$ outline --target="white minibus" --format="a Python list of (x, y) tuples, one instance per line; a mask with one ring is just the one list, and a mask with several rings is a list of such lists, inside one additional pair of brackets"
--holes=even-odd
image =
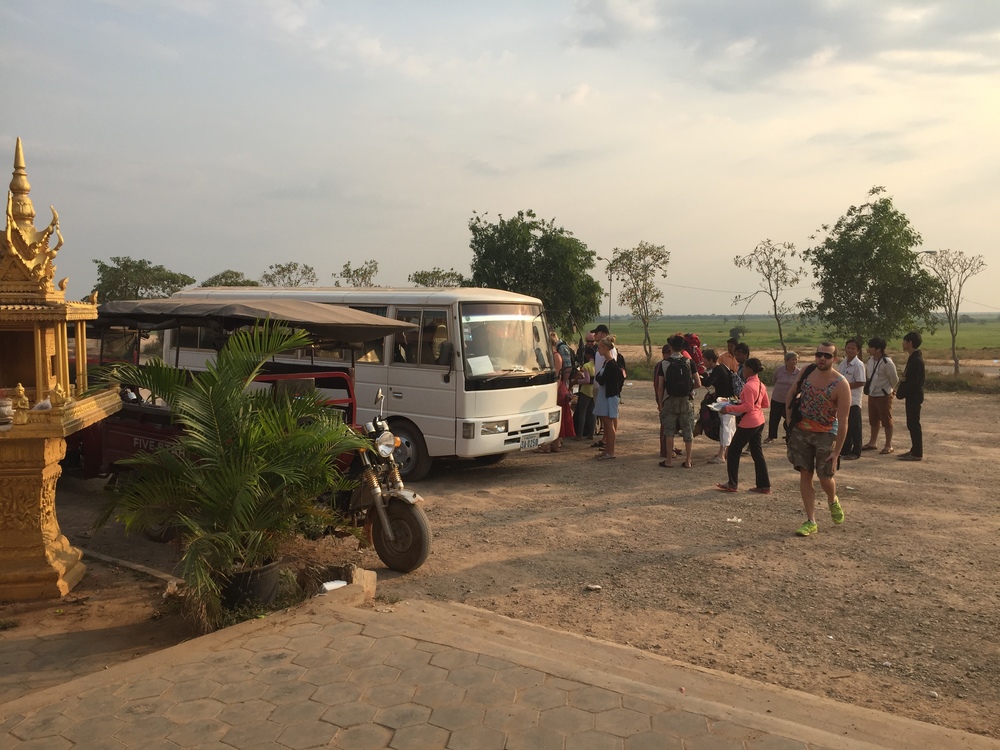
[[(496, 463), (508, 452), (530, 450), (558, 438), (561, 413), (557, 401), (557, 381), (548, 340), (548, 329), (540, 299), (505, 291), (477, 288), (216, 287), (190, 289), (173, 295), (179, 298), (290, 298), (345, 306), (418, 325), (415, 330), (367, 343), (362, 352), (316, 348), (289, 353), (274, 364), (305, 372), (349, 368), (353, 360), (359, 423), (363, 424), (376, 416), (375, 397), (380, 387), (386, 395), (384, 407), (393, 431), (403, 442), (396, 452), (404, 479), (413, 481), (426, 475), (435, 457), (470, 457), (484, 463)], [(218, 333), (188, 326), (165, 334), (164, 359), (189, 369), (201, 369), (218, 345)]]

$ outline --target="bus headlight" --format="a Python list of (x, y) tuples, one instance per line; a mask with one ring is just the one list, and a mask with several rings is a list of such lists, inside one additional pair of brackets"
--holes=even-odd
[(481, 435), (507, 434), (508, 430), (508, 420), (497, 420), (493, 421), (484, 421), (481, 428)]
[(390, 432), (382, 432), (375, 440), (375, 444), (379, 455), (383, 458), (388, 458), (393, 452), (396, 446), (396, 437)]
[(549, 413), (548, 418), (548, 422), (551, 426), (551, 424), (559, 423), (561, 420), (561, 410), (557, 410)]

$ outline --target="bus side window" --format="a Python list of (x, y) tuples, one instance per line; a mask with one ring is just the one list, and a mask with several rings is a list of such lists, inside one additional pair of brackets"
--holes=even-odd
[[(419, 327), (397, 333), (394, 337), (391, 354), (393, 363), (399, 364), (418, 365), (419, 343), (421, 332)], [(421, 311), (400, 309), (396, 314), (396, 319), (402, 322), (411, 323), (420, 326), (421, 322)]]
[(421, 332), (421, 358), (419, 364), (423, 366), (445, 366), (449, 364), (447, 359), (450, 354), (451, 346), (448, 346), (450, 339), (447, 322), (447, 312), (443, 310), (424, 310)]

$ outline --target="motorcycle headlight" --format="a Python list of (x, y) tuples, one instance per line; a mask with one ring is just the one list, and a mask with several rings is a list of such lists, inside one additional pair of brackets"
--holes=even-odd
[(382, 432), (375, 440), (376, 449), (382, 458), (388, 458), (393, 452), (396, 446), (396, 437), (390, 432)]

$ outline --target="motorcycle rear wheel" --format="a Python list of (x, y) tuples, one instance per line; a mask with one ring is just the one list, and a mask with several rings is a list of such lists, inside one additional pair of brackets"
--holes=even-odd
[(375, 550), (381, 561), (390, 569), (398, 572), (407, 573), (416, 569), (424, 563), (430, 551), (430, 533), (428, 520), (422, 508), (399, 500), (391, 500), (385, 512), (396, 541), (390, 542), (383, 532), (381, 520), (373, 508), (370, 512), (373, 516), (372, 539)]

